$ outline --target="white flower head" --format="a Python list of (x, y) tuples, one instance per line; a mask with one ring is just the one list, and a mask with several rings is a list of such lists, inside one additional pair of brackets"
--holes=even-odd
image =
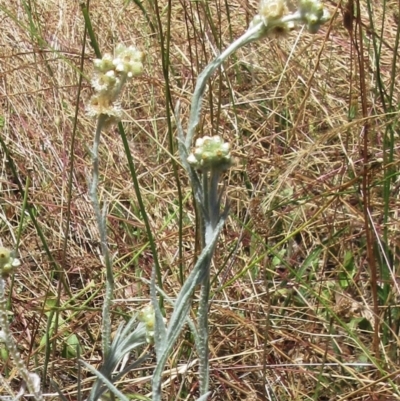
[(121, 44), (117, 46), (115, 52), (116, 56), (113, 61), (116, 71), (127, 74), (129, 78), (140, 75), (142, 74), (143, 70), (144, 53), (140, 52), (133, 46), (126, 47)]
[(283, 36), (295, 28), (295, 23), (286, 17), (291, 15), (288, 5), (286, 0), (260, 0), (258, 14), (255, 16), (250, 24), (250, 29), (256, 25), (259, 25), (261, 21), (263, 24), (255, 36), (258, 39), (268, 36)]
[(114, 102), (112, 97), (111, 99), (107, 94), (102, 93), (92, 96), (90, 103), (88, 107), (88, 115), (94, 117), (99, 117), (100, 115), (104, 115), (118, 119), (122, 118), (122, 108), (118, 102)]
[(138, 315), (138, 320), (144, 323), (148, 332), (150, 331), (154, 331), (155, 323), (155, 314), (154, 309), (152, 305), (148, 305), (141, 310)]
[(94, 62), (94, 66), (96, 70), (102, 73), (106, 73), (109, 71), (114, 69), (113, 58), (110, 54), (106, 54), (101, 58), (103, 59), (95, 59)]
[(324, 7), (322, 3), (318, 0), (299, 0), (299, 11), (302, 19), (307, 26), (308, 30), (312, 33), (316, 33), (322, 24), (326, 22), (330, 19), (330, 15), (328, 11)]
[(283, 18), (289, 11), (285, 0), (261, 0), (259, 6), (259, 14), (263, 19), (266, 26), (271, 22), (276, 22)]
[(229, 143), (223, 141), (220, 136), (206, 136), (196, 140), (194, 151), (187, 158), (188, 163), (198, 170), (203, 171), (214, 169), (215, 170), (225, 171), (232, 165), (232, 159), (230, 153), (230, 147)]
[(7, 338), (6, 333), (2, 330), (0, 330), (0, 343), (7, 343)]
[(153, 344), (154, 343), (155, 325), (155, 314), (153, 306), (150, 304), (143, 308), (138, 314), (138, 320), (143, 323), (144, 323), (146, 330), (146, 340), (149, 344)]
[(120, 80), (119, 79), (116, 75), (114, 70), (110, 70), (105, 73), (101, 73), (95, 74), (91, 82), (93, 87), (95, 91), (100, 92), (113, 92), (115, 88), (117, 88)]

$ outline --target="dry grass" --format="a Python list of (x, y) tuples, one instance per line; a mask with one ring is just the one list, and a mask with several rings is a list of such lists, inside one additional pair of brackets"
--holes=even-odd
[[(207, 94), (201, 130), (204, 134), (218, 133), (231, 141), (237, 161), (226, 182), (231, 203), (231, 216), (220, 241), (215, 260), (214, 301), (210, 309), (211, 343), (212, 400), (399, 400), (398, 309), (399, 292), (392, 282), (391, 295), (380, 307), (380, 353), (372, 363), (374, 322), (362, 195), (363, 164), (362, 131), (365, 121), (361, 112), (358, 63), (347, 31), (334, 3), (327, 4), (335, 19), (314, 36), (294, 31), (289, 37), (268, 39), (245, 48), (227, 62), (212, 83), (213, 91)], [(100, 363), (99, 344), (103, 279), (97, 230), (87, 193), (87, 180), (91, 172), (90, 148), (95, 124), (85, 114), (85, 104), (92, 91), (85, 79), (81, 98), (77, 98), (84, 23), (77, 1), (32, 0), (32, 21), (28, 20), (27, 2), (0, 0), (0, 104), (1, 134), (17, 166), (19, 179), (28, 189), (28, 197), (58, 268), (49, 260), (30, 218), (22, 213), (23, 199), (4, 154), (1, 166), (1, 240), (5, 246), (14, 247), (18, 230), (21, 226), (19, 253), (24, 264), (15, 275), (12, 296), (13, 327), (22, 355), (41, 373), (47, 351), (51, 362), (47, 372), (72, 399), (76, 399), (77, 375), (76, 360), (65, 353), (65, 341), (72, 332), (80, 338), (83, 359), (93, 364)], [(123, 8), (121, 0), (92, 1), (89, 9), (102, 52), (111, 51), (115, 43), (135, 44), (147, 53), (146, 72), (124, 94), (124, 123), (139, 177), (142, 193), (157, 243), (166, 291), (173, 297), (179, 290), (177, 210), (177, 191), (168, 151), (167, 120), (159, 38), (133, 3)], [(109, 242), (115, 258), (116, 286), (115, 319), (129, 315), (148, 302), (148, 289), (139, 279), (150, 276), (152, 261), (118, 130), (104, 134), (101, 149), (101, 199), (109, 204)], [(201, 2), (181, 1), (173, 1), (170, 58), (170, 80), (173, 104), (181, 100), (182, 116), (186, 122), (195, 78), (217, 50), (244, 32), (258, 4), (237, 0), (229, 1), (230, 18), (223, 2), (209, 2), (210, 17), (218, 30), (217, 41)], [(387, 229), (390, 264), (398, 271), (399, 204), (397, 178), (384, 198), (383, 144), (385, 128), (398, 119), (398, 114), (386, 115), (376, 93), (376, 76), (371, 38), (374, 32), (368, 32), (364, 42), (370, 134), (371, 217), (376, 234), (374, 244)], [(193, 399), (197, 393), (196, 363), (191, 336), (185, 336), (170, 359), (170, 371), (166, 372), (165, 395), (170, 400)], [(397, 26), (395, 13), (397, 1), (387, 2), (380, 69), (384, 84), (400, 78), (391, 76)], [(189, 196), (184, 203), (184, 264), (187, 272), (193, 262), (195, 243), (195, 215)], [(79, 102), (67, 253), (63, 253), (72, 140), (76, 102)], [(122, 387), (127, 392), (150, 393), (152, 359), (144, 371), (131, 376)], [(62, 323), (46, 352), (44, 345), (56, 299), (60, 299)], [(90, 77), (94, 52), (86, 47), (84, 75)], [(13, 378), (12, 363), (3, 359), (0, 366), (1, 375)], [(348, 286), (337, 284), (347, 267), (351, 275)], [(398, 171), (399, 151), (395, 144), (392, 169)], [(382, 6), (376, 3), (374, 21), (382, 21)], [(391, 208), (386, 222), (383, 218), (385, 198)], [(363, 4), (362, 20), (369, 26), (367, 7)], [(184, 196), (191, 191), (182, 173)], [(88, 377), (81, 386), (89, 388), (92, 380)], [(166, 30), (167, 9), (161, 16)], [(351, 121), (348, 117), (350, 106), (355, 111)], [(397, 87), (393, 98), (398, 101), (400, 94)], [(144, 2), (151, 16), (150, 3)]]

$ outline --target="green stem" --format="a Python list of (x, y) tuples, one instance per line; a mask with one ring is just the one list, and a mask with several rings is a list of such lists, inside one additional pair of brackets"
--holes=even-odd
[[(125, 133), (122, 123), (120, 122), (118, 125), (119, 132), (122, 140), (125, 152), (127, 159), (128, 165), (132, 180), (137, 200), (141, 214), (145, 227), (155, 267), (158, 285), (162, 290), (163, 286), (161, 267), (158, 259), (158, 255), (155, 240), (142, 196), (134, 162), (130, 149), (128, 140)], [(160, 297), (160, 307), (162, 307), (164, 298)]]

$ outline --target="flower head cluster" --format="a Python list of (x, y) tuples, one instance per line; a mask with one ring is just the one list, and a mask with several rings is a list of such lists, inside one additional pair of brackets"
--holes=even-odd
[(141, 310), (138, 315), (138, 320), (143, 323), (145, 324), (146, 332), (146, 340), (149, 344), (153, 344), (154, 342), (155, 324), (155, 314), (154, 309), (152, 305), (148, 305)]
[(261, 0), (259, 7), (259, 17), (263, 22), (266, 27), (268, 27), (268, 34), (284, 34), (288, 32), (294, 28), (294, 23), (291, 21), (285, 22), (283, 18), (289, 14), (289, 10), (287, 5), (286, 0)]
[(11, 274), (21, 263), (20, 263), (19, 259), (18, 259), (14, 257), (14, 253), (6, 248), (2, 247), (0, 247), (0, 275), (4, 278)]
[(144, 54), (132, 46), (127, 47), (121, 44), (116, 47), (114, 57), (109, 54), (105, 54), (102, 59), (95, 59), (94, 64), (95, 72), (91, 82), (96, 93), (92, 97), (88, 109), (88, 115), (95, 117), (102, 115), (107, 116), (107, 123), (117, 122), (121, 117), (122, 111), (118, 101), (118, 97), (126, 80), (141, 74), (143, 70), (143, 66)]
[(196, 140), (195, 149), (193, 153), (188, 156), (187, 162), (195, 168), (204, 172), (212, 169), (221, 171), (225, 171), (232, 165), (232, 158), (230, 152), (230, 147), (229, 143), (223, 141), (221, 137), (217, 136), (210, 137), (209, 135)]
[(121, 44), (116, 47), (115, 53), (115, 57), (113, 61), (114, 66), (116, 71), (122, 74), (126, 74), (130, 78), (141, 75), (143, 71), (143, 66), (142, 62), (144, 61), (144, 54), (132, 46), (128, 47), (128, 48)]
[(284, 34), (294, 29), (296, 23), (301, 23), (306, 24), (308, 30), (312, 33), (316, 33), (321, 25), (329, 20), (330, 16), (327, 10), (325, 10), (322, 4), (319, 0), (298, 0), (298, 11), (290, 12), (288, 5), (287, 0), (260, 0), (258, 13), (254, 18), (250, 26), (250, 28), (260, 24), (260, 30), (254, 37), (259, 38), (273, 34)]
[(329, 12), (325, 9), (320, 1), (316, 0), (300, 0), (299, 5), (299, 11), (304, 24), (305, 22), (310, 33), (316, 33), (322, 24), (328, 21), (330, 17)]

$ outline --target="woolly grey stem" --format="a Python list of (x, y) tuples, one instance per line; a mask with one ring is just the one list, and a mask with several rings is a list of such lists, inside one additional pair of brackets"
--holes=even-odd
[[(199, 339), (198, 343), (199, 365), (200, 395), (203, 396), (208, 392), (209, 382), (209, 356), (208, 339), (209, 335), (208, 320), (210, 285), (210, 269), (212, 257), (214, 253), (214, 248), (211, 253), (208, 261), (204, 278), (201, 284), (200, 297), (198, 314)], [(203, 180), (204, 197), (206, 204), (208, 214), (204, 229), (205, 229), (204, 237), (205, 245), (209, 245), (213, 236), (215, 235), (215, 230), (218, 224), (220, 217), (220, 204), (218, 192), (218, 185), (221, 174), (218, 169), (211, 169), (208, 177), (208, 172), (203, 172)]]
[[(327, 16), (319, 16), (317, 21), (309, 19), (305, 14), (309, 6), (304, 6), (301, 12), (297, 11), (281, 18), (277, 21), (269, 21), (261, 16), (254, 19), (251, 27), (241, 36), (211, 62), (206, 67), (198, 77), (192, 99), (187, 133), (183, 143), (183, 131), (179, 122), (178, 126), (180, 145), (180, 152), (184, 166), (188, 172), (194, 189), (196, 202), (202, 218), (202, 244), (203, 250), (208, 248), (207, 258), (204, 262), (198, 316), (199, 334), (198, 349), (200, 364), (199, 370), (200, 382), (200, 400), (206, 400), (208, 395), (209, 377), (208, 334), (208, 315), (210, 284), (210, 267), (215, 248), (216, 240), (215, 233), (217, 228), (226, 217), (227, 210), (220, 216), (221, 197), (218, 193), (218, 183), (220, 176), (220, 171), (203, 171), (203, 181), (201, 186), (197, 176), (190, 168), (188, 157), (197, 125), (198, 125), (201, 113), (202, 99), (209, 79), (216, 69), (220, 67), (224, 61), (228, 57), (241, 47), (253, 41), (266, 36), (269, 31), (280, 24), (307, 20), (309, 31), (315, 31)], [(158, 388), (158, 397), (160, 397), (160, 388)], [(153, 390), (155, 382), (153, 377)], [(160, 386), (159, 381), (155, 385)]]
[[(208, 315), (210, 284), (210, 267), (215, 245), (215, 232), (220, 219), (220, 203), (218, 193), (218, 183), (220, 176), (220, 172), (211, 170), (210, 172), (204, 171), (203, 175), (202, 190), (204, 203), (199, 202), (199, 197), (196, 198), (199, 208), (205, 210), (205, 214), (201, 213), (203, 219), (202, 224), (202, 244), (203, 248), (209, 247), (212, 243), (212, 247), (204, 267), (204, 275), (201, 283), (200, 300), (198, 314), (199, 338), (198, 344), (199, 364), (200, 394), (202, 399), (207, 399), (207, 395), (209, 384), (208, 325)], [(201, 103), (208, 79), (227, 57), (241, 47), (255, 39), (258, 32), (263, 28), (263, 24), (261, 23), (250, 29), (243, 35), (233, 43), (222, 53), (207, 66), (198, 78), (192, 99), (191, 110), (188, 129), (184, 144), (188, 152), (191, 146), (196, 127), (198, 123), (201, 112)]]
[(99, 179), (99, 157), (98, 150), (100, 142), (101, 132), (107, 119), (107, 115), (101, 115), (98, 119), (92, 151), (93, 166), (92, 179), (89, 195), (91, 199), (95, 214), (100, 237), (100, 246), (106, 269), (106, 286), (102, 314), (102, 347), (105, 360), (106, 359), (110, 350), (111, 338), (111, 315), (110, 311), (113, 297), (114, 283), (111, 258), (109, 252), (107, 241), (106, 219), (101, 212), (97, 194), (97, 190)]
[[(208, 339), (209, 335), (208, 320), (209, 300), (210, 286), (210, 266), (208, 266), (208, 270), (201, 286), (199, 307), (198, 314), (198, 329), (199, 339), (198, 344), (199, 366), (200, 394), (201, 397), (208, 392), (209, 382), (209, 356)], [(211, 257), (210, 259), (210, 265), (211, 263)]]
[[(221, 66), (226, 59), (240, 48), (248, 44), (261, 38), (269, 29), (273, 29), (274, 24), (266, 25), (262, 20), (250, 28), (240, 37), (232, 43), (219, 55), (211, 62), (207, 65), (198, 78), (192, 99), (191, 106), (188, 129), (185, 141), (185, 148), (190, 149), (195, 131), (195, 129), (199, 122), (201, 111), (201, 104), (208, 80), (216, 69)], [(300, 12), (297, 11), (292, 14), (285, 16), (279, 20), (279, 24), (290, 22), (301, 22), (303, 18)]]
[[(152, 376), (152, 401), (161, 401), (161, 383), (162, 375), (169, 353), (176, 341), (187, 319), (191, 304), (193, 291), (196, 286), (204, 282), (206, 273), (212, 257), (212, 252), (226, 218), (226, 213), (224, 213), (215, 229), (209, 244), (204, 247), (192, 271), (189, 275), (182, 287), (175, 302), (174, 309), (167, 328), (166, 338), (160, 338), (164, 342), (161, 355), (157, 355), (157, 364)], [(157, 324), (156, 328), (155, 337), (160, 334)]]
[[(209, 181), (208, 172), (204, 171), (202, 175), (202, 189), (203, 195), (202, 197), (203, 201), (203, 205), (197, 204), (199, 212), (201, 240), (202, 240), (201, 245), (203, 249), (209, 241), (206, 240), (212, 236), (212, 231), (211, 227), (209, 223), (210, 219), (210, 205), (208, 201), (210, 188), (209, 187)], [(205, 210), (205, 214), (201, 213), (201, 206)]]
[(213, 231), (216, 227), (220, 217), (220, 207), (218, 189), (219, 180), (221, 176), (220, 170), (216, 169), (211, 169), (210, 175), (209, 196), (208, 201), (210, 213), (210, 223)]
[(44, 401), (43, 395), (40, 390), (40, 386), (36, 385), (33, 380), (33, 374), (29, 372), (24, 363), (18, 350), (10, 329), (7, 316), (7, 304), (5, 294), (5, 283), (4, 279), (0, 277), (0, 324), (2, 331), (3, 336), (2, 340), (5, 342), (7, 349), (12, 357), (17, 370), (20, 374), (26, 384), (29, 391), (33, 396), (36, 401)]
[(206, 86), (208, 80), (213, 73), (224, 61), (228, 57), (241, 47), (256, 39), (254, 35), (261, 30), (264, 24), (261, 22), (247, 31), (239, 38), (231, 44), (218, 56), (210, 63), (207, 66), (198, 77), (195, 89), (193, 94), (187, 135), (185, 141), (185, 145), (187, 149), (190, 149), (195, 131), (195, 129), (198, 124), (201, 111), (201, 102)]

